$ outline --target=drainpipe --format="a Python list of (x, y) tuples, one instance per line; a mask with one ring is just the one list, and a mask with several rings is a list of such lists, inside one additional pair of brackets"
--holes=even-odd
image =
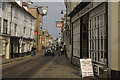
[[(11, 13), (10, 24), (10, 32), (9, 33), (11, 38), (11, 32), (12, 20), (12, 10), (14, 6), (13, 2), (12, 4), (11, 2)], [(13, 54), (11, 56), (13, 59)], [(10, 53), (12, 53), (11, 50)], [(10, 48), (11, 48), (11, 47), (10, 46)], [(12, 49), (12, 51), (13, 51), (13, 50)]]
[[(12, 10), (14, 6), (14, 5), (15, 4), (11, 5), (11, 16), (10, 27), (10, 34), (11, 36), (11, 32), (12, 20)], [(11, 2), (11, 4), (12, 4), (12, 3)]]

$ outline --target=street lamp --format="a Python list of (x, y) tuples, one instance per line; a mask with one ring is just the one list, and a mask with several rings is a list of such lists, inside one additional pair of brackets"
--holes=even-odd
[(38, 7), (38, 9), (39, 13), (43, 16), (47, 15), (48, 10), (48, 6), (40, 6), (42, 7)]
[(62, 10), (61, 9), (61, 14), (64, 14), (64, 11), (66, 12), (66, 10)]

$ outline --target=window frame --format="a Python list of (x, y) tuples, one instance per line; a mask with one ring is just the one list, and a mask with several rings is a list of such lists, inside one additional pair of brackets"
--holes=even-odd
[(3, 34), (7, 34), (7, 30), (8, 24), (8, 20), (4, 19), (3, 20)]
[(17, 24), (14, 24), (14, 34), (16, 37), (17, 33)]
[[(105, 55), (107, 50), (106, 51), (106, 47), (104, 47), (106, 44), (106, 39), (107, 41), (106, 34), (107, 36), (106, 31), (105, 16), (106, 13), (104, 12), (102, 13), (101, 13), (97, 15), (93, 16), (90, 18), (89, 18), (88, 22), (89, 20), (89, 31), (88, 29), (89, 33), (89, 39), (88, 37), (89, 41), (89, 58), (92, 58), (93, 61), (98, 63), (105, 64), (106, 64), (105, 57), (106, 59)], [(95, 20), (96, 17), (96, 22)], [(95, 26), (96, 24), (96, 28)], [(96, 58), (95, 56), (96, 54)], [(93, 46), (94, 45), (96, 46)]]

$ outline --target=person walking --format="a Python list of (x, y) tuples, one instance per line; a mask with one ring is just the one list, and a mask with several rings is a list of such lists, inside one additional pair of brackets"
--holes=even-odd
[(66, 51), (66, 45), (64, 45), (64, 56), (65, 54), (67, 58)]
[(32, 47), (31, 54), (33, 57), (34, 55), (34, 47)]
[(36, 55), (36, 48), (34, 48), (34, 55)]

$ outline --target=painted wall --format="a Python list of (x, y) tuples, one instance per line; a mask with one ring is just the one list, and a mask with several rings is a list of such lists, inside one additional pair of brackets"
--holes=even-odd
[[(29, 14), (28, 13), (28, 12), (22, 9), (14, 4), (13, 9), (12, 7), (12, 12), (11, 11), (11, 7), (13, 4), (14, 3), (6, 2), (1, 4), (4, 4), (1, 10), (2, 10), (2, 17), (1, 15), (2, 20), (1, 25), (2, 25), (1, 29), (2, 35), (3, 33), (3, 19), (6, 19), (7, 21), (7, 34), (4, 34), (5, 36), (2, 36), (2, 39), (6, 39), (2, 41), (2, 55), (6, 55), (6, 59), (9, 59), (10, 40), (9, 38), (11, 37), (5, 37), (7, 36), (5, 35), (10, 35), (12, 38), (13, 36), (16, 37), (21, 38), (19, 37), (23, 36), (23, 38), (28, 38), (26, 39), (30, 38), (33, 39), (34, 37), (34, 18)], [(11, 15), (12, 13), (12, 19), (11, 32), (10, 31), (10, 27)], [(27, 49), (28, 45), (25, 44), (26, 48), (25, 49), (24, 47), (25, 51), (29, 51)], [(16, 33), (15, 35), (15, 31), (14, 27), (15, 29), (15, 24), (17, 25), (16, 30), (17, 35)], [(8, 43), (6, 46), (5, 44), (7, 39)], [(24, 34), (24, 27), (26, 27), (25, 32)], [(26, 21), (25, 19), (26, 17)], [(31, 30), (31, 34), (30, 32)], [(11, 35), (9, 34), (11, 33)]]
[(119, 63), (119, 56), (120, 58), (118, 50), (119, 49), (118, 46), (118, 14), (119, 16), (118, 11), (118, 3), (116, 2), (112, 2), (114, 3), (109, 3), (109, 8), (112, 9), (108, 11), (109, 15), (109, 16), (108, 20), (109, 18), (108, 28), (112, 27), (111, 28), (111, 32), (110, 30), (111, 34), (111, 40), (110, 44), (107, 45), (110, 46), (111, 46), (110, 53), (108, 53), (112, 55), (111, 56), (110, 58), (109, 56), (109, 60), (111, 58), (111, 60), (112, 61), (108, 60), (111, 62), (111, 69), (114, 70), (119, 70), (118, 65), (119, 67), (118, 61)]
[[(11, 29), (12, 27), (11, 31), (12, 29), (12, 34), (10, 35), (14, 36), (20, 36), (18, 37), (22, 36), (26, 38), (30, 37), (31, 38), (33, 39), (34, 37), (34, 18), (24, 11), (19, 8), (15, 6), (14, 5), (13, 10), (12, 19), (13, 21)], [(14, 28), (15, 24), (17, 24), (17, 35), (15, 35), (14, 31), (15, 32), (14, 30), (16, 29), (14, 29), (15, 27)], [(32, 33), (30, 36), (30, 31), (32, 28)], [(25, 30), (25, 34), (24, 31), (24, 26), (26, 28)]]

